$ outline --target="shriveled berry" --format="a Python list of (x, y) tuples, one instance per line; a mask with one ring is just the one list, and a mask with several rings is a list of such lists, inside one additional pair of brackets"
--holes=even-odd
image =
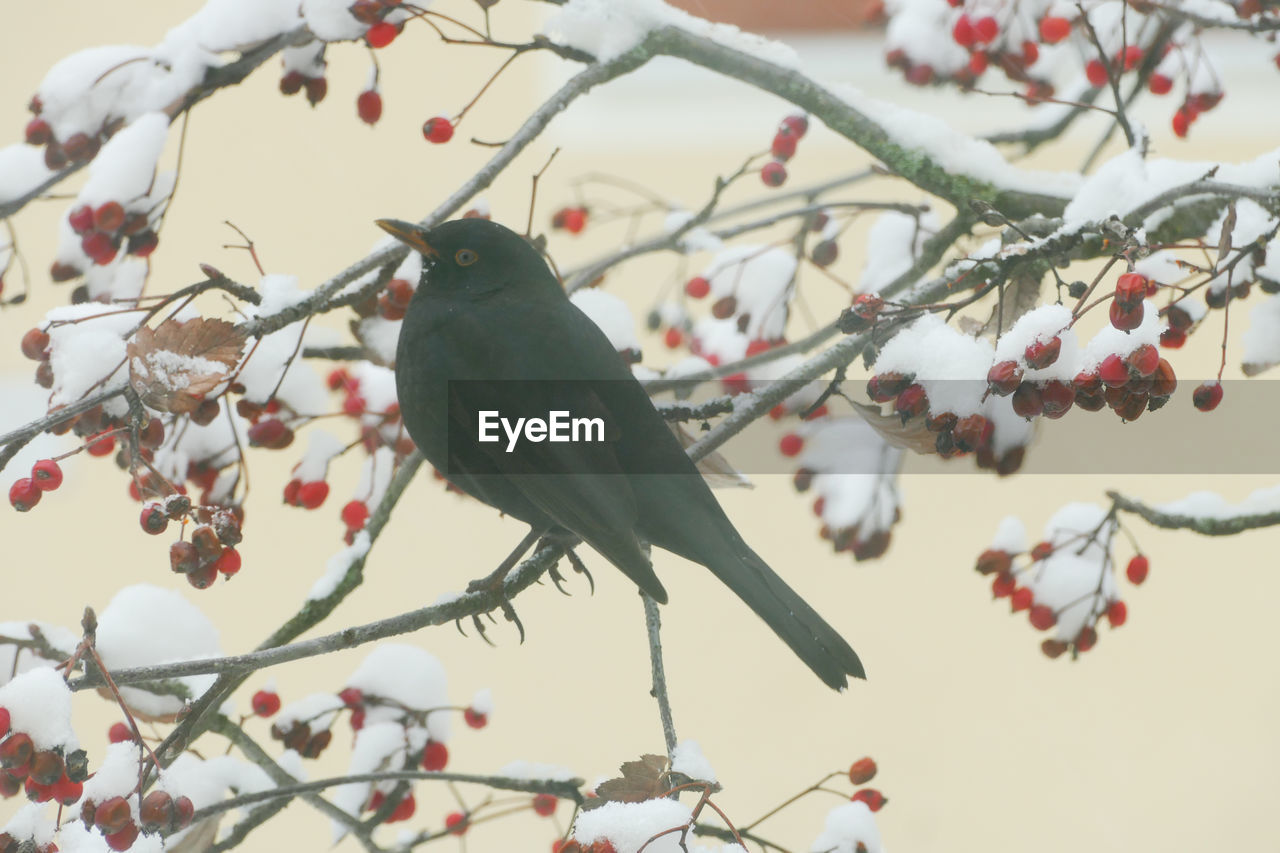
[(1041, 644), (1041, 649), (1044, 654), (1051, 659), (1055, 659), (1059, 657), (1068, 650), (1069, 646), (1066, 642), (1051, 638), (1044, 640)]
[(295, 94), (302, 90), (305, 80), (304, 75), (299, 71), (294, 70), (286, 73), (281, 79), (279, 84), (279, 88), (282, 94), (289, 95)]
[(323, 100), (327, 94), (327, 80), (323, 77), (313, 77), (311, 78), (306, 78), (304, 82), (305, 95), (308, 102), (311, 106), (314, 106)]
[(999, 549), (987, 549), (979, 555), (974, 569), (984, 575), (996, 573), (1009, 574), (1012, 565), (1011, 556), (1007, 551)]
[(835, 262), (839, 254), (838, 244), (833, 240), (822, 240), (814, 245), (811, 251), (811, 259), (814, 264), (821, 267), (825, 267)]
[(187, 541), (177, 541), (172, 544), (170, 550), (170, 558), (171, 570), (177, 573), (187, 574), (194, 570), (199, 564), (200, 560), (195, 545)]
[(957, 449), (964, 452), (972, 452), (983, 446), (989, 441), (994, 429), (993, 425), (985, 416), (975, 414), (957, 420), (952, 432)]
[(928, 398), (923, 386), (918, 384), (911, 384), (899, 394), (895, 403), (895, 410), (904, 421), (923, 414), (928, 410)]
[(726, 319), (732, 316), (737, 310), (737, 301), (735, 297), (731, 295), (722, 298), (713, 303), (711, 310), (712, 315), (718, 319)]

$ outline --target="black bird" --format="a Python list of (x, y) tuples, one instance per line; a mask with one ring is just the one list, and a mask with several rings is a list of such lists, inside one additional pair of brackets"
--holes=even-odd
[[(379, 226), (424, 256), (422, 277), (405, 315), (398, 343), (396, 373), (400, 412), (409, 434), (427, 459), (450, 481), (473, 496), (531, 525), (532, 533), (571, 531), (613, 563), (652, 598), (665, 604), (668, 597), (640, 543), (649, 543), (706, 566), (756, 613), (829, 687), (845, 689), (848, 675), (866, 677), (853, 648), (743, 541), (678, 441), (601, 329), (570, 301), (538, 251), (521, 235), (485, 219), (447, 221), (429, 230), (399, 220), (378, 220)], [(606, 442), (522, 442), (509, 453), (506, 435), (496, 443), (479, 442), (477, 412), (490, 409), (514, 417), (565, 409), (575, 416), (599, 416), (606, 422)]]

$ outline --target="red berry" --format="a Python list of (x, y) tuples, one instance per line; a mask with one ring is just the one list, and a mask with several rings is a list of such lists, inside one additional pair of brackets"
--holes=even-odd
[(169, 520), (160, 504), (156, 503), (150, 503), (145, 506), (140, 515), (140, 525), (143, 531), (151, 535), (158, 535), (164, 532), (167, 528)]
[(992, 590), (993, 598), (1001, 598), (1010, 596), (1016, 588), (1016, 580), (1012, 573), (1005, 571), (997, 574), (992, 583)]
[(155, 231), (148, 229), (129, 236), (126, 246), (126, 253), (138, 257), (149, 257), (158, 245), (158, 236)]
[(1085, 70), (1087, 79), (1092, 86), (1099, 87), (1106, 85), (1109, 79), (1106, 67), (1100, 59), (1091, 59), (1086, 64)]
[(1069, 649), (1068, 644), (1062, 641), (1050, 638), (1043, 641), (1041, 645), (1042, 652), (1051, 659), (1055, 659), (1059, 657)]
[(387, 819), (387, 823), (402, 821), (412, 817), (416, 810), (416, 802), (412, 793), (409, 793), (398, 803)]
[(1151, 282), (1144, 276), (1138, 273), (1131, 272), (1121, 275), (1117, 280), (1115, 291), (1115, 301), (1121, 304), (1126, 308), (1130, 308), (1141, 303), (1146, 295)]
[(680, 347), (683, 342), (683, 332), (678, 328), (672, 327), (667, 329), (664, 335), (664, 343), (668, 348), (673, 349)]
[(125, 722), (116, 722), (109, 728), (108, 737), (110, 743), (119, 743), (132, 741), (134, 737), (132, 730)]
[(230, 547), (226, 547), (214, 563), (214, 567), (217, 571), (225, 576), (229, 577), (239, 572), (242, 566), (242, 559), (239, 553), (236, 549)]
[(973, 45), (977, 39), (972, 22), (967, 14), (961, 14), (957, 19), (952, 29), (952, 36), (954, 41), (958, 44), (964, 47), (969, 47)]
[(101, 231), (94, 231), (84, 236), (81, 241), (81, 249), (96, 265), (105, 265), (111, 262), (116, 256), (118, 249), (116, 241), (109, 235)]
[(185, 796), (178, 796), (174, 801), (175, 818), (179, 829), (185, 828), (191, 823), (194, 813), (194, 806), (191, 800)]
[(934, 70), (932, 66), (928, 64), (914, 65), (907, 69), (905, 76), (906, 80), (913, 85), (922, 86), (928, 85), (934, 80)]
[(1015, 413), (1024, 418), (1033, 418), (1043, 413), (1044, 405), (1041, 389), (1032, 382), (1025, 381), (1020, 384), (1011, 397), (1012, 408)]
[(1029, 620), (1031, 624), (1035, 629), (1043, 631), (1053, 627), (1056, 623), (1056, 615), (1051, 607), (1044, 605), (1033, 605), (1029, 610)]
[(718, 319), (726, 319), (732, 316), (736, 312), (737, 306), (736, 298), (733, 296), (727, 296), (718, 300), (712, 305), (711, 312), (714, 317)]
[(88, 205), (81, 205), (70, 212), (68, 216), (68, 223), (76, 234), (82, 236), (93, 230), (94, 226), (94, 210)]
[(297, 494), (297, 501), (299, 505), (311, 510), (318, 508), (325, 500), (329, 492), (329, 484), (325, 481), (311, 481), (300, 485)]
[(1181, 107), (1175, 113), (1172, 119), (1171, 123), (1173, 131), (1178, 138), (1184, 138), (1187, 136), (1192, 119), (1192, 115), (1185, 107)]
[(928, 398), (923, 386), (916, 383), (910, 385), (899, 394), (895, 403), (895, 411), (900, 415), (904, 422), (909, 419), (924, 414), (928, 409)]
[(94, 823), (104, 834), (109, 835), (119, 832), (127, 826), (131, 825), (132, 816), (129, 804), (123, 796), (114, 796), (104, 801), (96, 807), (94, 814)]
[(1137, 45), (1128, 45), (1121, 56), (1121, 62), (1125, 71), (1133, 70), (1140, 63), (1143, 56), (1143, 51), (1141, 47)]
[(879, 811), (888, 801), (881, 792), (875, 789), (864, 788), (855, 792), (851, 797), (851, 801), (864, 803), (873, 812)]
[(780, 132), (774, 138), (771, 145), (771, 153), (774, 158), (781, 161), (785, 161), (791, 158), (795, 154), (797, 147), (798, 137), (790, 133)]
[(1124, 386), (1129, 381), (1129, 370), (1125, 360), (1113, 352), (1101, 362), (1098, 368), (1098, 376), (1104, 385), (1111, 388), (1118, 388)]
[(117, 201), (109, 201), (99, 206), (93, 213), (93, 225), (99, 231), (111, 233), (116, 231), (124, 224), (125, 216), (124, 208)]
[(1042, 41), (1048, 44), (1055, 44), (1067, 38), (1071, 31), (1071, 22), (1066, 18), (1054, 16), (1046, 16), (1039, 21), (1039, 30)]
[(111, 454), (115, 448), (115, 436), (107, 431), (95, 435), (90, 437), (87, 442), (87, 451), (91, 456), (100, 457)]
[(835, 262), (839, 254), (838, 245), (835, 240), (826, 239), (819, 242), (814, 245), (811, 251), (811, 259), (814, 264), (820, 267), (826, 267)]
[(31, 469), (31, 478), (41, 491), (54, 491), (63, 483), (63, 473), (55, 460), (51, 459), (44, 459), (36, 462)]
[(562, 227), (572, 234), (578, 234), (584, 229), (587, 221), (587, 210), (583, 206), (564, 208), (562, 222)]
[(132, 847), (138, 836), (139, 830), (136, 824), (129, 822), (121, 829), (112, 833), (104, 832), (105, 839), (109, 847), (115, 851), (125, 851)]
[(449, 755), (447, 747), (443, 742), (428, 740), (424, 748), (422, 764), (424, 770), (431, 772), (437, 772), (442, 770), (447, 766)]
[(1127, 606), (1123, 601), (1118, 600), (1110, 602), (1106, 613), (1109, 623), (1113, 628), (1117, 628), (1123, 625), (1127, 620)]
[(460, 812), (450, 812), (445, 819), (445, 828), (451, 833), (457, 835), (461, 835), (465, 833), (468, 827), (467, 816)]
[(1087, 652), (1095, 646), (1097, 641), (1097, 631), (1091, 626), (1085, 626), (1080, 632), (1074, 642), (1076, 647), (1079, 652)]
[(20, 346), (21, 351), (26, 358), (35, 361), (43, 361), (48, 359), (49, 335), (44, 331), (38, 328), (32, 328), (27, 331), (21, 339)]
[(1140, 302), (1130, 308), (1126, 308), (1121, 302), (1113, 300), (1110, 306), (1109, 313), (1111, 325), (1122, 331), (1130, 331), (1141, 325), (1144, 317), (1144, 305)]
[(1173, 84), (1172, 79), (1162, 74), (1156, 73), (1151, 75), (1148, 81), (1149, 90), (1154, 94), (1159, 95), (1163, 95), (1168, 93), (1172, 90)]
[(1128, 355), (1127, 361), (1129, 368), (1140, 377), (1146, 377), (1154, 374), (1161, 359), (1157, 348), (1149, 344), (1143, 344)]
[(33, 478), (21, 478), (13, 483), (9, 491), (9, 500), (12, 506), (19, 512), (25, 512), (30, 510), (39, 502), (42, 492)]
[(1200, 385), (1193, 391), (1192, 400), (1195, 407), (1200, 411), (1207, 412), (1214, 410), (1220, 403), (1223, 398), (1223, 389), (1220, 383), (1216, 381), (1208, 381)]
[(260, 420), (248, 428), (246, 435), (251, 447), (272, 447), (284, 436), (287, 427), (279, 418), (267, 418)]
[(11, 716), (9, 711), (5, 707), (0, 707), (0, 738), (2, 738), (8, 734), (11, 724)]
[(793, 457), (799, 454), (803, 448), (804, 441), (802, 437), (794, 433), (788, 433), (781, 438), (779, 442), (779, 450), (781, 454), (787, 457)]
[(691, 297), (700, 299), (705, 297), (710, 292), (710, 284), (709, 280), (701, 276), (696, 276), (685, 283), (685, 293)]
[(986, 16), (977, 20), (973, 25), (974, 34), (979, 42), (988, 43), (996, 39), (999, 33), (999, 25), (995, 18), (991, 16)]
[(848, 775), (852, 784), (857, 785), (863, 785), (870, 781), (876, 774), (877, 770), (877, 766), (874, 760), (869, 757), (863, 757), (852, 764), (849, 770)]
[(552, 815), (556, 811), (557, 799), (555, 796), (548, 794), (536, 794), (533, 799), (532, 806), (535, 813), (541, 816), (546, 817)]
[(763, 166), (760, 173), (761, 179), (766, 186), (775, 187), (782, 185), (785, 181), (787, 176), (786, 167), (780, 162), (776, 160), (772, 160)]
[(324, 99), (327, 93), (327, 80), (323, 77), (316, 78), (306, 78), (304, 82), (305, 94), (310, 105), (314, 106)]
[(1171, 326), (1161, 331), (1160, 342), (1162, 347), (1173, 349), (1181, 348), (1185, 344), (1187, 337), (1186, 331), (1180, 328)]
[(782, 121), (780, 126), (780, 130), (785, 130), (798, 138), (803, 137), (806, 133), (809, 125), (808, 118), (802, 114), (794, 114), (785, 117)]
[(281, 699), (276, 692), (268, 690), (259, 690), (252, 696), (251, 703), (253, 711), (257, 716), (268, 718), (277, 713), (281, 707)]
[(301, 90), (304, 84), (305, 78), (301, 72), (294, 70), (285, 74), (281, 79), (279, 84), (279, 88), (282, 93), (286, 95), (290, 95), (295, 94)]
[(454, 127), (450, 120), (444, 117), (433, 117), (424, 123), (422, 132), (426, 140), (435, 144), (440, 144), (448, 142), (454, 134)]
[(367, 90), (360, 93), (357, 98), (357, 113), (359, 118), (368, 125), (375, 125), (381, 117), (383, 105), (380, 93), (373, 90)]
[(1017, 587), (1011, 595), (1011, 608), (1012, 612), (1017, 612), (1028, 609), (1033, 605), (1033, 593), (1029, 588), (1023, 587)]
[(1056, 335), (1047, 341), (1035, 340), (1024, 349), (1024, 358), (1030, 368), (1035, 369), (1043, 369), (1055, 363), (1061, 351), (1061, 339)]
[(1126, 576), (1130, 582), (1136, 585), (1142, 584), (1148, 576), (1149, 570), (1149, 560), (1145, 555), (1139, 554), (1131, 558), (1126, 568)]
[(385, 47), (395, 39), (398, 33), (396, 25), (382, 20), (370, 27), (365, 35), (366, 40), (370, 47), (375, 48)]
[(26, 126), (25, 131), (25, 139), (28, 144), (33, 145), (44, 145), (53, 139), (51, 126), (43, 119), (37, 117), (30, 120)]
[(1037, 44), (1033, 41), (1025, 40), (1022, 45), (1022, 56), (1024, 64), (1028, 66), (1035, 64), (1038, 60), (1039, 56), (1039, 52)]
[(343, 507), (340, 514), (341, 519), (349, 530), (358, 530), (363, 528), (369, 517), (369, 510), (364, 501), (352, 500)]
[(981, 51), (976, 51), (971, 54), (967, 66), (968, 70), (976, 77), (985, 72), (989, 65), (989, 59), (986, 53)]
[(470, 707), (464, 709), (464, 719), (467, 725), (474, 729), (480, 729), (485, 727), (488, 721), (487, 714)]

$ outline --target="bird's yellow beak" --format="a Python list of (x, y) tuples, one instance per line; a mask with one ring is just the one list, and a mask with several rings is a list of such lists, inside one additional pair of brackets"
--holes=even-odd
[(440, 253), (426, 241), (426, 230), (417, 224), (395, 219), (378, 219), (376, 224), (397, 239), (425, 256), (439, 259)]

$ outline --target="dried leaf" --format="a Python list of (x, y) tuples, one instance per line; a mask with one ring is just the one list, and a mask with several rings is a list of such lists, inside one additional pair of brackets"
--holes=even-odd
[(1220, 230), (1217, 259), (1215, 263), (1215, 268), (1223, 264), (1232, 249), (1233, 233), (1237, 220), (1237, 213), (1234, 201), (1228, 203), (1226, 214)]
[(632, 803), (661, 798), (669, 792), (670, 786), (668, 779), (668, 763), (665, 756), (650, 754), (644, 754), (640, 759), (623, 763), (620, 769), (623, 775), (606, 781), (596, 787), (597, 803), (612, 802), (625, 802)]
[(157, 410), (183, 414), (193, 412), (208, 393), (226, 379), (239, 360), (246, 339), (244, 333), (232, 323), (219, 319), (195, 318), (187, 321), (167, 320), (155, 329), (143, 326), (128, 345), (128, 355), (131, 385), (145, 404)]
[(216, 840), (222, 815), (215, 815), (192, 825), (177, 843), (166, 842), (165, 850), (169, 853), (202, 853), (212, 847)]
[(936, 454), (936, 436), (927, 429), (924, 416), (913, 418), (904, 425), (898, 413), (883, 414), (877, 405), (860, 403), (851, 399), (850, 403), (856, 411), (888, 444), (924, 455)]
[[(731, 465), (725, 457), (718, 452), (713, 451), (697, 462), (696, 467), (711, 488), (727, 488), (731, 487), (754, 488), (754, 484), (744, 475)], [(677, 422), (669, 422), (668, 426), (680, 441), (683, 448), (689, 449), (698, 439)]]

